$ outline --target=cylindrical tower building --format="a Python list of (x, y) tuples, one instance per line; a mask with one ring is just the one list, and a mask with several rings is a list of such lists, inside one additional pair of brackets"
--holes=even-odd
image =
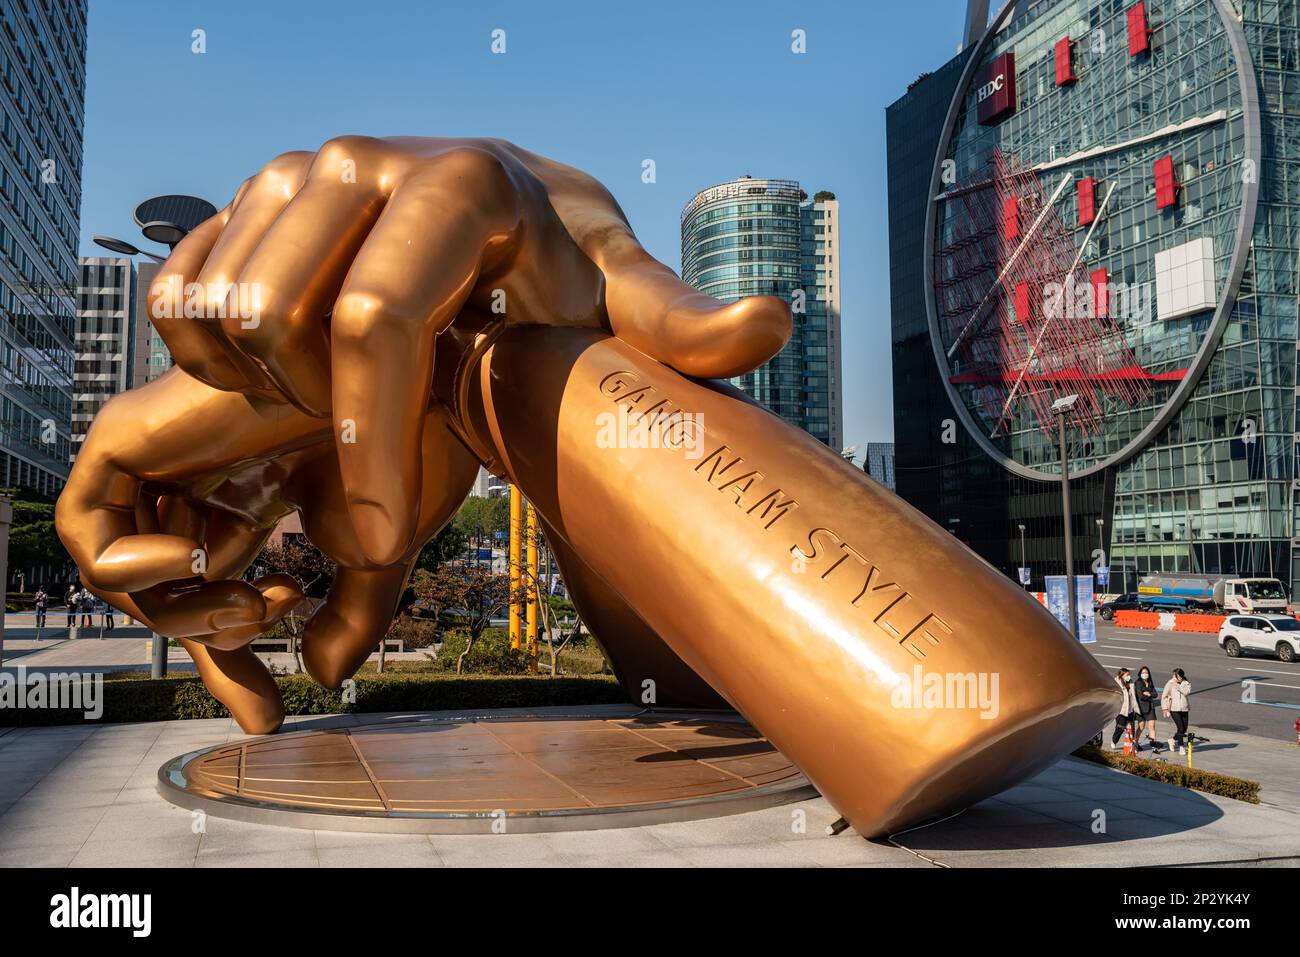
[[(804, 192), (795, 180), (757, 179), (747, 175), (700, 191), (684, 208), (681, 218), (683, 279), (705, 293), (726, 301), (754, 295), (774, 295), (791, 302), (795, 321), (792, 338), (779, 355), (755, 371), (733, 379), (733, 383), (785, 419), (807, 430), (830, 445), (829, 416), (810, 414), (805, 378), (805, 350), (809, 324), (807, 301), (815, 298), (805, 281), (801, 251)], [(820, 342), (825, 345), (824, 322)], [(826, 366), (824, 348), (820, 366)]]

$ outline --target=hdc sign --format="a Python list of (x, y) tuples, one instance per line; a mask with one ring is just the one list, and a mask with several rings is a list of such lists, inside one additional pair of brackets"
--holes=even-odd
[(999, 121), (1016, 109), (1015, 65), (1014, 53), (1008, 52), (999, 56), (979, 72), (975, 81), (978, 123), (988, 125)]

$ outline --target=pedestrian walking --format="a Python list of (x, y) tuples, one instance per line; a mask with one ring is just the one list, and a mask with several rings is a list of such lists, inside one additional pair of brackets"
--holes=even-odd
[(70, 584), (65, 594), (65, 601), (67, 617), (66, 627), (71, 631), (76, 625), (76, 618), (78, 607), (79, 593), (75, 584)]
[(1141, 731), (1145, 731), (1153, 753), (1159, 751), (1159, 740), (1157, 736), (1156, 722), (1161, 693), (1154, 683), (1150, 668), (1144, 665), (1139, 668), (1138, 676), (1133, 685), (1139, 716), (1139, 730), (1135, 738), (1135, 747), (1140, 751), (1140, 739)]
[(34, 596), (34, 605), (36, 620), (36, 628), (39, 630), (45, 627), (48, 605), (48, 595), (42, 587), (39, 586)]
[(1170, 750), (1180, 754), (1184, 754), (1184, 738), (1187, 737), (1189, 714), (1189, 700), (1193, 689), (1182, 668), (1174, 668), (1162, 692), (1161, 703), (1163, 713), (1174, 721), (1175, 734), (1168, 742)]
[(105, 631), (112, 631), (115, 627), (115, 608), (104, 600), (103, 605), (103, 627)]
[(1114, 681), (1124, 696), (1119, 711), (1116, 717), (1114, 730), (1112, 736), (1112, 750), (1119, 750), (1121, 746), (1119, 742), (1123, 736), (1126, 728), (1130, 723), (1136, 727), (1138, 719), (1138, 705), (1135, 697), (1129, 669), (1122, 667), (1118, 670)]

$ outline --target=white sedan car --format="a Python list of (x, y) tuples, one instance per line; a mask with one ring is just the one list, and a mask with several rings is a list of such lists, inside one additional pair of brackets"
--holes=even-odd
[(1221, 627), (1218, 636), (1218, 643), (1229, 657), (1240, 657), (1247, 652), (1264, 652), (1285, 662), (1295, 662), (1300, 654), (1300, 622), (1290, 616), (1257, 614), (1248, 616), (1240, 615), (1229, 616)]

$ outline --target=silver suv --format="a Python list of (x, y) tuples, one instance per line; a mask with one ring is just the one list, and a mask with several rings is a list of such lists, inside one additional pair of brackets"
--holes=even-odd
[(1240, 657), (1248, 651), (1266, 653), (1285, 662), (1295, 662), (1300, 654), (1300, 621), (1285, 615), (1232, 615), (1227, 618), (1219, 630), (1218, 643), (1229, 657)]

